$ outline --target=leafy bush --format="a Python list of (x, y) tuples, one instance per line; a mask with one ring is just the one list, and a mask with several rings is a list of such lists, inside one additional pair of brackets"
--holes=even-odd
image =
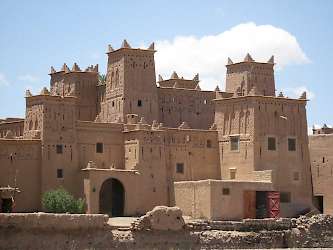
[(76, 214), (85, 213), (85, 207), (84, 200), (80, 198), (76, 200), (72, 195), (63, 188), (57, 188), (59, 189), (49, 191), (44, 193), (42, 199), (42, 204), (46, 212), (55, 213), (69, 213)]

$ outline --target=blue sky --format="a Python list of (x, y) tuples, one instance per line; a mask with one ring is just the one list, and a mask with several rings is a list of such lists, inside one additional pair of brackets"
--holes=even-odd
[[(203, 76), (202, 88), (218, 84), (223, 88), (224, 68), (223, 62), (229, 54), (236, 61), (240, 60), (240, 55), (249, 49), (254, 59), (268, 58), (271, 49), (277, 60), (276, 81), (277, 88), (292, 96), (304, 89), (308, 90), (311, 98), (308, 107), (308, 125), (328, 123), (333, 125), (333, 84), (331, 78), (333, 54), (332, 50), (333, 34), (333, 1), (273, 1), (267, 0), (255, 1), (130, 1), (18, 1), (1, 0), (0, 5), (0, 118), (18, 116), (23, 117), (25, 110), (24, 92), (27, 87), (36, 93), (43, 87), (49, 85), (48, 73), (51, 65), (59, 69), (64, 62), (71, 66), (76, 61), (82, 68), (98, 62), (100, 70), (104, 74), (106, 67), (106, 48), (109, 43), (116, 49), (125, 37), (132, 46), (147, 46), (153, 41), (157, 41), (157, 71), (165, 77), (171, 69), (180, 70), (182, 74), (188, 77), (193, 67), (193, 75), (198, 72)], [(255, 40), (252, 36), (240, 36), (239, 32), (245, 29), (256, 30)], [(192, 59), (196, 54), (195, 63), (191, 67), (185, 57)], [(173, 50), (180, 59), (168, 55), (167, 51)]]

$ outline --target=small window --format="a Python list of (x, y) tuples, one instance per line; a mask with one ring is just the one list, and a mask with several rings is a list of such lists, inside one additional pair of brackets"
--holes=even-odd
[(211, 148), (212, 146), (211, 140), (207, 140), (206, 144), (207, 148)]
[(280, 195), (280, 202), (283, 203), (290, 203), (291, 201), (291, 193), (289, 192), (281, 192)]
[(112, 107), (116, 106), (115, 105), (115, 102), (113, 100), (112, 102)]
[(273, 151), (277, 150), (276, 149), (276, 138), (274, 137), (268, 137), (268, 150)]
[(60, 178), (58, 179), (63, 178), (63, 169), (57, 169), (57, 178)]
[(138, 100), (137, 105), (139, 107), (143, 106), (142, 105), (142, 100)]
[(288, 138), (288, 151), (296, 151), (296, 139), (294, 138)]
[(63, 152), (63, 145), (59, 144), (61, 145), (56, 145), (56, 153), (58, 154), (62, 154)]
[(222, 190), (222, 194), (225, 195), (229, 195), (230, 193), (230, 189), (228, 188), (223, 188)]
[(96, 144), (96, 153), (103, 153), (103, 143), (99, 143), (101, 142), (97, 143)]
[(236, 179), (236, 168), (231, 168), (229, 169), (230, 175), (230, 179)]
[(184, 172), (184, 163), (177, 163), (176, 166), (176, 173), (179, 173), (183, 174)]
[(298, 181), (299, 179), (299, 172), (294, 172), (293, 175), (293, 179), (294, 181)]
[(231, 136), (230, 139), (230, 150), (233, 151), (238, 151), (239, 149), (239, 144), (240, 140), (239, 136)]

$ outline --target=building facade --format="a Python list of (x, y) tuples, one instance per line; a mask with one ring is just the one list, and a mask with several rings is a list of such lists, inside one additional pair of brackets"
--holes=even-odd
[(323, 213), (328, 214), (333, 214), (333, 195), (331, 189), (333, 182), (333, 129), (324, 124), (322, 128), (313, 129), (313, 135), (309, 136), (309, 144), (311, 160), (311, 166), (313, 183), (314, 203), (317, 208)]
[[(44, 192), (62, 186), (74, 195), (85, 199), (88, 213), (106, 213), (112, 216), (133, 216), (143, 214), (157, 205), (180, 206), (185, 214), (195, 218), (228, 219), (256, 218), (299, 215), (312, 209), (312, 192), (311, 171), (308, 145), (305, 92), (298, 100), (284, 97), (282, 93), (275, 97), (274, 56), (267, 63), (255, 62), (248, 53), (242, 62), (234, 63), (228, 58), (226, 82), (226, 91), (221, 91), (218, 87), (213, 91), (201, 91), (199, 75), (194, 75), (193, 79), (185, 79), (174, 72), (169, 79), (156, 78), (154, 55), (156, 51), (153, 43), (146, 49), (133, 49), (125, 39), (120, 49), (115, 50), (109, 45), (106, 81), (100, 81), (98, 65), (83, 70), (75, 63), (71, 70), (65, 63), (59, 72), (51, 67), (50, 91), (44, 87), (38, 96), (26, 91), (26, 115), (24, 120), (4, 121), (0, 122), (0, 186), (20, 189), (9, 196), (15, 197), (15, 210), (19, 212), (41, 211), (41, 197)], [(8, 202), (8, 195), (1, 194), (2, 202)]]

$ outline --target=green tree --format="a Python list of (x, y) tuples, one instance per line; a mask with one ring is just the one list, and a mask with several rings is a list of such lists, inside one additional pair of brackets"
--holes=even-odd
[(106, 75), (104, 74), (99, 74), (99, 84), (100, 84), (102, 85), (106, 83)]
[(84, 200), (80, 198), (76, 200), (72, 195), (63, 188), (57, 188), (59, 189), (49, 191), (44, 193), (42, 198), (42, 202), (43, 208), (47, 211), (45, 212), (56, 213), (69, 213), (76, 214), (85, 213), (85, 205)]

